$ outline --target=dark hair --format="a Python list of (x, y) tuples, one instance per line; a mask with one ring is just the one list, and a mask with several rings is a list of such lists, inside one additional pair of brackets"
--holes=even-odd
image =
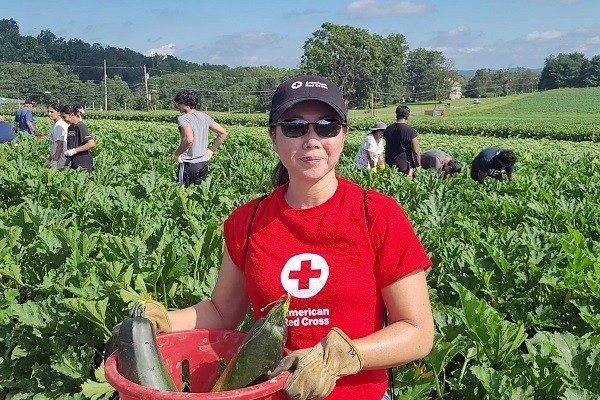
[(451, 161), (448, 161), (448, 166), (451, 174), (457, 173), (461, 171), (462, 169), (462, 165), (459, 163), (453, 160), (449, 160)]
[(84, 107), (82, 103), (78, 102), (74, 103), (73, 102), (73, 106), (77, 109), (80, 114), (84, 111)]
[(58, 102), (53, 102), (47, 106), (47, 108), (51, 108), (56, 111), (61, 112), (61, 107)]
[(496, 156), (499, 162), (504, 166), (509, 166), (513, 165), (516, 161), (516, 157), (515, 153), (511, 150), (503, 150)]
[(399, 105), (396, 109), (396, 118), (399, 119), (406, 119), (409, 117), (410, 113), (410, 108), (407, 106), (403, 105)]
[(197, 92), (190, 90), (183, 90), (176, 94), (174, 99), (175, 103), (179, 104), (183, 104), (192, 108), (196, 109), (198, 104), (198, 96)]
[(70, 114), (79, 115), (79, 112), (77, 108), (73, 105), (64, 105), (60, 110), (61, 113), (67, 114), (72, 115)]
[(287, 169), (280, 160), (277, 164), (272, 172), (271, 181), (274, 188), (276, 188), (288, 182), (289, 182), (289, 174)]

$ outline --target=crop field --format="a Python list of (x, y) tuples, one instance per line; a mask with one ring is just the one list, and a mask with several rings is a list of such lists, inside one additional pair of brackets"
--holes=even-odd
[[(32, 139), (0, 147), (0, 399), (108, 399), (115, 395), (104, 379), (101, 351), (113, 325), (122, 320), (132, 301), (149, 294), (171, 308), (188, 306), (210, 295), (222, 254), (222, 222), (235, 206), (269, 191), (269, 173), (275, 162), (264, 127), (235, 124), (235, 120), (225, 120), (230, 136), (212, 162), (209, 180), (187, 190), (176, 185), (171, 153), (179, 140), (175, 123), (92, 119), (86, 120), (96, 139), (96, 169), (91, 176), (72, 171), (58, 172), (42, 167), (48, 143)], [(596, 399), (600, 397), (600, 144), (583, 134), (570, 137), (575, 141), (559, 141), (525, 137), (488, 137), (480, 135), (432, 134), (421, 131), (421, 149), (442, 148), (466, 165), (482, 147), (497, 145), (515, 149), (518, 159), (514, 182), (476, 184), (469, 177), (469, 167), (447, 181), (428, 171), (420, 171), (413, 182), (388, 169), (372, 175), (356, 170), (351, 161), (371, 119), (356, 118), (338, 170), (342, 176), (395, 197), (406, 209), (434, 264), (428, 276), (436, 323), (436, 343), (433, 352), (422, 361), (395, 369), (397, 399)]]

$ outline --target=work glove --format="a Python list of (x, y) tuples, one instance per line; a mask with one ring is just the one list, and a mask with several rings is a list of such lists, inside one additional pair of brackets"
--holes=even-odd
[(184, 155), (183, 153), (178, 156), (174, 154), (174, 157), (175, 161), (179, 163), (180, 164), (184, 162), (183, 157), (184, 159)]
[(51, 165), (51, 161), (52, 160), (49, 159), (45, 160), (44, 165), (46, 167), (50, 167)]
[(295, 351), (281, 360), (275, 370), (268, 374), (269, 380), (287, 369), (291, 372), (284, 385), (284, 390), (291, 400), (321, 399), (330, 394), (334, 388), (338, 378), (359, 372), (363, 366), (363, 361), (362, 357), (353, 343), (344, 332), (337, 328), (333, 328), (322, 341), (310, 348)]
[(56, 169), (58, 169), (58, 161), (56, 161), (52, 160), (51, 162), (50, 160), (50, 167)]
[[(172, 331), (172, 327), (167, 313), (167, 309), (159, 302), (153, 300), (145, 301), (143, 316), (149, 320), (153, 326), (155, 334)], [(112, 335), (105, 344), (104, 357), (105, 360), (116, 350), (117, 346), (121, 323), (119, 323), (112, 329)]]
[(212, 157), (214, 154), (214, 153), (211, 149), (207, 149), (205, 154), (207, 158), (206, 161), (209, 161)]
[(71, 157), (77, 153), (77, 150), (75, 149), (69, 149), (65, 151), (64, 154), (67, 157)]

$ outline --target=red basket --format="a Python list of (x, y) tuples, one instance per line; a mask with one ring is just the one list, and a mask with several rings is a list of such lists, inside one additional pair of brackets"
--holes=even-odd
[(166, 392), (144, 387), (128, 380), (117, 372), (118, 351), (114, 352), (105, 362), (105, 375), (108, 382), (118, 391), (121, 400), (171, 400), (184, 399), (191, 400), (255, 399), (286, 400), (282, 389), (289, 373), (283, 373), (268, 381), (246, 388), (222, 392), (209, 392), (218, 379), (219, 358), (224, 358), (228, 363), (235, 353), (245, 338), (246, 332), (218, 330), (199, 330), (161, 334), (157, 336), (157, 343), (168, 370), (178, 390), (182, 389), (182, 366), (185, 359), (189, 364), (189, 386), (190, 392)]

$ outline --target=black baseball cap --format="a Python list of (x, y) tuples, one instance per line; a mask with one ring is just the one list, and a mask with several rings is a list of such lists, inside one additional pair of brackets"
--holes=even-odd
[(35, 103), (30, 99), (26, 99), (24, 102), (24, 104), (29, 104), (34, 105)]
[(328, 79), (314, 75), (300, 75), (289, 79), (280, 84), (277, 88), (272, 98), (269, 117), (269, 124), (276, 122), (287, 109), (294, 105), (306, 100), (315, 100), (320, 101), (332, 107), (338, 113), (343, 123), (347, 122), (347, 112), (344, 100), (341, 92), (337, 85)]

